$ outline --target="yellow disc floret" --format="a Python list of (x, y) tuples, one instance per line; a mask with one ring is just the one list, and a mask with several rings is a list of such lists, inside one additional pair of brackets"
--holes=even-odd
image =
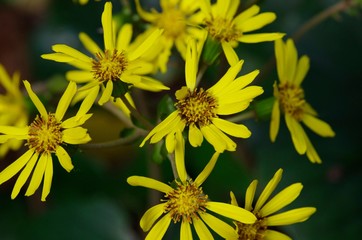
[(175, 39), (179, 37), (186, 32), (186, 27), (185, 14), (179, 10), (174, 8), (168, 8), (170, 9), (165, 10), (160, 14), (158, 19), (156, 23), (159, 28), (164, 29), (164, 33), (166, 37), (173, 39)]
[(237, 227), (238, 239), (239, 240), (263, 240), (265, 235), (265, 231), (267, 230), (267, 226), (266, 221), (264, 218), (258, 218), (258, 220), (253, 224), (246, 224), (239, 222), (235, 223)]
[(96, 55), (97, 59), (93, 61), (92, 70), (94, 78), (101, 82), (111, 81), (115, 81), (119, 80), (122, 74), (126, 69), (128, 65), (128, 61), (127, 60), (124, 52), (123, 51), (119, 51), (116, 49), (112, 50), (114, 51), (106, 50), (104, 54), (105, 55), (98, 53)]
[(280, 83), (278, 87), (278, 98), (280, 103), (281, 109), (285, 112), (283, 113), (291, 115), (294, 118), (298, 120), (302, 119), (304, 113), (303, 108), (306, 102), (304, 98), (304, 93), (303, 89), (297, 86), (286, 83)]
[(236, 41), (242, 36), (242, 31), (237, 29), (235, 25), (230, 20), (218, 17), (210, 20), (205, 20), (206, 28), (209, 33), (211, 37), (221, 42), (225, 42)]
[(206, 211), (205, 207), (207, 202), (208, 196), (203, 193), (202, 188), (197, 186), (190, 180), (184, 183), (176, 182), (177, 186), (174, 190), (170, 192), (165, 195), (165, 199), (162, 201), (166, 201), (165, 212), (169, 213), (171, 217), (175, 223), (181, 220), (191, 223), (193, 217), (199, 218), (198, 214)]
[(193, 92), (189, 91), (184, 98), (180, 99), (176, 104), (177, 109), (178, 109), (182, 119), (185, 120), (187, 125), (196, 124), (200, 126), (210, 125), (212, 118), (217, 117), (216, 113), (217, 103), (216, 99), (208, 92), (201, 88), (199, 89), (195, 89)]
[(61, 125), (56, 119), (54, 114), (48, 114), (47, 118), (42, 116), (37, 115), (34, 121), (30, 124), (28, 134), (29, 136), (27, 144), (29, 147), (35, 149), (39, 153), (54, 153), (59, 145), (62, 143), (62, 137), (63, 135)]

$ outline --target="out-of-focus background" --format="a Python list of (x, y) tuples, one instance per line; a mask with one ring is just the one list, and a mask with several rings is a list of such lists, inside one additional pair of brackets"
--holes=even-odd
[[(230, 189), (237, 195), (239, 202), (243, 201), (245, 190), (252, 179), (259, 179), (259, 193), (278, 168), (284, 168), (283, 178), (277, 190), (296, 182), (302, 182), (304, 187), (300, 197), (285, 209), (314, 205), (318, 210), (308, 221), (279, 229), (297, 240), (322, 240), (358, 239), (362, 225), (362, 195), (361, 142), (362, 126), (360, 122), (362, 97), (362, 11), (351, 11), (335, 14), (302, 36), (296, 43), (300, 55), (307, 54), (311, 60), (311, 68), (303, 84), (307, 99), (318, 112), (321, 119), (330, 123), (336, 133), (336, 138), (324, 139), (307, 130), (307, 133), (323, 161), (321, 165), (311, 164), (306, 156), (299, 156), (292, 145), (289, 133), (283, 122), (276, 143), (272, 144), (269, 139), (269, 120), (249, 120), (244, 122), (253, 132), (251, 139), (240, 141), (236, 152), (222, 154), (214, 170), (203, 186), (204, 191), (214, 200), (228, 202)], [(40, 201), (40, 190), (33, 197), (24, 197), (22, 191), (14, 201), (10, 197), (15, 178), (0, 186), (0, 240), (34, 239), (87, 239), (91, 240), (142, 239), (142, 233), (137, 223), (144, 212), (160, 198), (148, 189), (127, 186), (126, 178), (131, 175), (153, 176), (165, 182), (172, 181), (171, 169), (167, 161), (156, 164), (150, 160), (150, 156), (145, 152), (149, 147), (141, 149), (136, 144), (112, 148), (75, 150), (71, 153), (75, 169), (69, 174), (55, 162), (52, 189), (45, 203)], [(78, 32), (84, 31), (101, 44), (102, 40), (100, 17), (103, 10), (103, 2), (90, 1), (87, 5), (81, 6), (70, 0), (1, 0), (0, 5), (0, 63), (4, 65), (10, 74), (19, 69), (23, 79), (42, 84), (51, 89), (65, 86), (64, 72), (71, 68), (64, 64), (47, 61), (40, 58), (41, 54), (51, 52), (51, 44), (65, 43), (78, 49), (83, 49), (78, 39)], [(320, 0), (316, 1), (296, 0), (291, 1), (270, 0), (259, 1), (262, 12), (271, 11), (277, 13), (277, 20), (262, 30), (285, 32), (289, 38), (309, 19), (338, 2), (337, 0)], [(272, 95), (272, 85), (277, 76), (271, 60), (274, 56), (272, 43), (240, 44), (238, 51), (240, 58), (245, 59), (244, 72), (248, 72), (257, 68), (263, 71), (257, 83), (264, 87), (265, 93), (258, 100)], [(95, 116), (86, 124), (95, 143), (116, 139), (123, 126), (113, 115), (96, 106), (92, 111)], [(197, 149), (188, 148), (186, 153), (188, 173), (192, 176), (196, 176), (214, 153), (208, 143)], [(170, 74), (157, 76), (169, 81), (168, 77), (182, 74), (183, 65), (177, 57), (169, 66)], [(0, 161), (0, 170), (20, 156), (22, 151), (10, 153)], [(114, 14), (126, 14), (120, 3), (125, 1), (114, 1)], [(178, 229), (169, 229), (166, 239), (174, 239)], [(52, 99), (51, 90), (40, 93), (44, 99)], [(206, 76), (213, 76), (217, 70), (215, 65), (206, 72)], [(160, 96), (152, 93), (145, 96), (152, 98)], [(147, 5), (158, 1), (143, 1)], [(135, 2), (130, 1), (133, 8)]]

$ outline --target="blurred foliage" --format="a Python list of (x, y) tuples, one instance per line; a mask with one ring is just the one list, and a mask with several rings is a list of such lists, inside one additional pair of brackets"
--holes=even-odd
[[(233, 190), (241, 203), (248, 184), (254, 179), (259, 179), (259, 189), (262, 189), (278, 168), (284, 168), (284, 175), (278, 190), (295, 182), (302, 182), (304, 186), (301, 196), (290, 207), (315, 206), (319, 210), (306, 222), (282, 229), (296, 240), (345, 239), (356, 239), (360, 234), (362, 207), (362, 193), (361, 189), (362, 175), (360, 164), (362, 154), (360, 143), (361, 134), (360, 113), (362, 78), (361, 56), (362, 52), (362, 18), (358, 10), (351, 14), (341, 13), (323, 22), (304, 35), (296, 44), (300, 54), (307, 54), (311, 59), (311, 69), (303, 83), (307, 100), (320, 112), (320, 117), (330, 123), (337, 135), (332, 139), (324, 139), (308, 133), (323, 161), (322, 165), (312, 165), (305, 156), (299, 156), (292, 145), (286, 127), (283, 123), (275, 144), (269, 141), (269, 120), (260, 119), (256, 122), (249, 120), (245, 123), (252, 131), (252, 138), (238, 141), (238, 151), (221, 155), (216, 167), (203, 186), (209, 197), (229, 202), (229, 191)], [(145, 189), (127, 186), (126, 178), (131, 175), (145, 175), (167, 182), (172, 180), (172, 173), (168, 161), (159, 161), (159, 165), (152, 162), (144, 150), (156, 146), (150, 146), (140, 149), (136, 145), (92, 150), (74, 150), (72, 157), (76, 169), (69, 174), (55, 163), (52, 191), (45, 204), (39, 201), (40, 196), (9, 198), (14, 180), (2, 185), (0, 189), (0, 239), (9, 240), (36, 239), (106, 239), (139, 239), (143, 236), (138, 225), (139, 218), (151, 204), (157, 202), (160, 197)], [(22, 53), (28, 61), (18, 66), (15, 56), (8, 58), (9, 51), (0, 51), (0, 60), (12, 69), (16, 66), (32, 81), (50, 81), (56, 85), (57, 77), (70, 67), (41, 59), (40, 54), (50, 52), (51, 44), (65, 43), (82, 50), (77, 34), (81, 31), (86, 32), (95, 39), (101, 40), (100, 17), (104, 3), (90, 1), (89, 5), (79, 6), (70, 0), (40, 1), (28, 7), (29, 1), (0, 2), (0, 14), (3, 23), (13, 19), (23, 19), (9, 32), (0, 29), (1, 49), (9, 49), (5, 36), (11, 36), (15, 39), (20, 38)], [(261, 10), (276, 12), (278, 17), (275, 23), (267, 26), (265, 30), (286, 32), (289, 37), (306, 21), (338, 1), (332, 0), (309, 1), (297, 0), (292, 1), (270, 0), (261, 2)], [(248, 72), (257, 68), (263, 70), (257, 84), (264, 86), (265, 92), (259, 99), (265, 99), (272, 94), (272, 85), (276, 78), (276, 72), (273, 68), (273, 43), (261, 43), (253, 45), (240, 44), (238, 48), (239, 54), (245, 61), (243, 72)], [(98, 141), (105, 141), (117, 138), (124, 127), (105, 112), (95, 110), (100, 117), (92, 119), (89, 125), (92, 136), (106, 136)], [(212, 155), (212, 149), (206, 143), (198, 149), (187, 147), (186, 158), (190, 159), (187, 168), (191, 176), (196, 176)], [(159, 110), (160, 117), (167, 111), (169, 99), (164, 99), (164, 105)], [(12, 153), (0, 164), (2, 169), (5, 163), (16, 157), (16, 153)], [(207, 70), (206, 76), (217, 74), (218, 70), (212, 68)], [(119, 1), (114, 1), (114, 11), (121, 11)], [(173, 229), (168, 230), (167, 237), (171, 240)], [(16, 27), (26, 28), (26, 32), (19, 32)]]

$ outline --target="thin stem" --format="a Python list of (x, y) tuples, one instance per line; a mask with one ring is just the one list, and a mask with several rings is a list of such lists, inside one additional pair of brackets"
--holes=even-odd
[(122, 111), (117, 107), (109, 101), (109, 102), (106, 103), (102, 105), (102, 107), (111, 113), (119, 119), (123, 123), (124, 123), (126, 127), (131, 128), (137, 128), (132, 122), (128, 116), (127, 117), (123, 111)]
[(171, 166), (173, 174), (175, 179), (178, 179), (179, 178), (178, 173), (176, 168), (175, 157), (174, 153), (170, 153), (169, 155), (168, 153), (168, 156)]
[(251, 110), (246, 112), (245, 112), (237, 115), (233, 117), (227, 119), (227, 121), (234, 122), (234, 123), (237, 122), (243, 121), (249, 119), (255, 118), (256, 116), (255, 111)]
[(129, 110), (130, 110), (131, 114), (144, 125), (147, 129), (151, 130), (153, 127), (153, 125), (140, 114), (137, 109), (132, 106), (128, 100), (124, 95), (121, 95), (121, 99)]
[(196, 85), (197, 87), (200, 82), (202, 78), (208, 67), (208, 64), (204, 63), (202, 63), (202, 65), (199, 70), (196, 78)]

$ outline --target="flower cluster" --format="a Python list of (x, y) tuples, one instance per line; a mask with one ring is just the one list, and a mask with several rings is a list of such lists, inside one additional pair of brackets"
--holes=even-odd
[[(285, 34), (278, 32), (266, 33), (254, 32), (275, 21), (277, 14), (270, 12), (260, 13), (260, 6), (253, 5), (240, 12), (240, 0), (160, 0), (160, 8), (147, 10), (140, 0), (134, 0), (134, 10), (139, 17), (137, 21), (118, 21), (113, 15), (112, 2), (105, 2), (100, 21), (102, 26), (103, 47), (84, 32), (79, 33), (79, 39), (88, 54), (61, 43), (51, 46), (53, 52), (40, 55), (43, 59), (70, 65), (72, 69), (64, 73), (69, 85), (61, 93), (54, 112), (46, 105), (49, 101), (43, 100), (27, 80), (23, 81), (24, 89), (38, 112), (34, 115), (27, 108), (26, 99), (20, 89), (20, 75), (16, 72), (12, 78), (0, 64), (0, 83), (5, 91), (0, 97), (0, 157), (4, 157), (9, 151), (21, 150), (23, 154), (0, 171), (0, 186), (18, 174), (11, 196), (12, 200), (18, 196), (29, 178), (29, 183), (25, 196), (31, 196), (43, 183), (41, 200), (45, 201), (50, 192), (53, 175), (53, 163), (57, 162), (68, 172), (74, 168), (71, 155), (67, 150), (69, 146), (81, 147), (91, 141), (91, 133), (82, 125), (94, 115), (89, 113), (94, 105), (110, 108), (121, 115), (123, 120), (127, 121), (141, 150), (148, 143), (157, 145), (163, 157), (170, 160), (174, 178), (167, 184), (152, 178), (135, 175), (127, 178), (128, 185), (145, 187), (164, 193), (159, 203), (147, 210), (140, 219), (140, 226), (144, 232), (148, 232), (146, 239), (162, 239), (171, 224), (180, 225), (180, 239), (192, 239), (195, 234), (201, 239), (213, 239), (216, 234), (225, 239), (258, 240), (291, 239), (286, 235), (273, 229), (274, 226), (288, 225), (307, 220), (317, 209), (310, 207), (298, 208), (281, 213), (277, 212), (292, 202), (298, 197), (302, 189), (302, 183), (293, 184), (271, 197), (281, 179), (282, 169), (278, 170), (255, 202), (257, 179), (246, 189), (245, 206), (239, 206), (234, 193), (230, 192), (231, 204), (211, 199), (202, 186), (217, 165), (217, 160), (221, 154), (237, 150), (240, 138), (246, 140), (253, 134), (246, 124), (239, 121), (248, 117), (257, 118), (257, 112), (252, 106), (264, 92), (263, 88), (253, 83), (261, 70), (255, 69), (246, 73), (241, 73), (244, 62), (236, 49), (239, 43), (274, 42), (278, 79), (274, 84), (273, 103), (268, 105), (270, 120), (270, 139), (274, 143), (280, 127), (280, 116), (283, 115), (296, 150), (300, 154), (305, 154), (312, 163), (322, 163), (320, 158), (302, 127), (301, 123), (322, 137), (332, 137), (336, 134), (327, 123), (317, 118), (317, 112), (306, 102), (304, 91), (301, 85), (309, 69), (309, 59), (306, 55), (299, 58), (293, 39), (282, 40)], [(143, 90), (156, 94), (167, 91), (173, 91), (171, 103), (159, 103), (158, 107), (169, 109), (155, 116), (154, 122), (136, 106), (142, 99), (137, 98)], [(198, 176), (192, 178), (187, 170), (189, 166), (188, 160), (196, 158), (187, 154), (186, 147), (198, 148), (203, 145), (211, 145), (213, 150), (211, 158)], [(169, 81), (167, 85), (156, 77), (167, 72), (175, 49), (185, 73), (180, 82)], [(227, 63), (220, 76), (207, 76), (206, 69), (219, 67), (221, 51)], [(71, 117), (65, 114), (71, 107), (74, 113)], [(83, 5), (89, 1), (78, 1)]]

